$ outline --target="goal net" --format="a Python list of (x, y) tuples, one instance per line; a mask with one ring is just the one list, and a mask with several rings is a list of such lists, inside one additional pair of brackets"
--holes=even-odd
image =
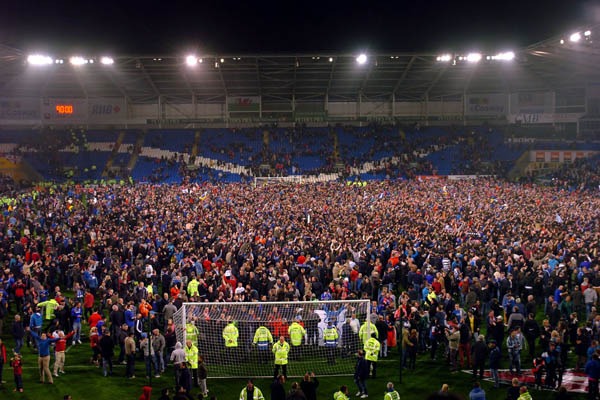
[(347, 300), (342, 301), (286, 302), (222, 303), (184, 303), (174, 316), (178, 341), (185, 345), (187, 338), (195, 343), (207, 366), (210, 378), (243, 377), (273, 377), (275, 362), (273, 347), (282, 336), (289, 345), (287, 376), (301, 376), (308, 372), (313, 372), (319, 376), (334, 375), (353, 375), (356, 361), (355, 353), (362, 347), (362, 340), (370, 337), (374, 325), (364, 323), (371, 320), (369, 300)]

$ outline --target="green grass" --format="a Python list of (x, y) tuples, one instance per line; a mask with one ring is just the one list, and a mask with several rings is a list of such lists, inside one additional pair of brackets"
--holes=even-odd
[[(24, 364), (24, 393), (13, 393), (12, 369), (5, 367), (3, 379), (8, 382), (0, 387), (0, 400), (29, 399), (60, 400), (65, 393), (71, 394), (74, 400), (81, 399), (137, 399), (141, 393), (141, 387), (149, 383), (144, 378), (144, 368), (141, 362), (136, 363), (136, 380), (129, 380), (124, 377), (124, 365), (114, 365), (115, 376), (103, 378), (102, 370), (88, 363), (91, 353), (89, 345), (85, 344), (69, 349), (66, 358), (66, 368), (67, 374), (54, 379), (55, 385), (40, 384), (37, 369), (37, 356), (29, 349), (23, 348)], [(367, 381), (371, 399), (383, 399), (386, 382), (393, 381), (403, 400), (424, 399), (430, 393), (438, 390), (443, 383), (448, 383), (453, 391), (467, 398), (471, 387), (471, 376), (462, 372), (451, 373), (445, 361), (430, 361), (428, 355), (419, 356), (416, 371), (403, 370), (402, 375), (402, 383), (399, 383), (399, 355), (395, 349), (386, 360), (379, 363), (377, 379)], [(216, 395), (218, 399), (229, 400), (236, 400), (245, 384), (245, 379), (210, 379), (213, 370), (209, 367), (208, 387), (211, 395)], [(320, 385), (317, 398), (329, 400), (340, 385), (345, 384), (349, 386), (352, 399), (356, 389), (351, 376), (337, 376), (333, 377), (320, 377)], [(161, 378), (152, 378), (153, 398), (158, 398), (162, 388), (174, 386), (173, 370), (169, 368)], [(483, 387), (486, 391), (488, 400), (504, 400), (507, 389), (493, 390), (490, 382), (483, 382)], [(263, 392), (267, 400), (270, 398), (270, 379), (256, 379), (255, 383)], [(302, 362), (302, 366), (294, 368), (290, 365), (290, 371), (313, 370), (319, 377), (319, 363), (310, 363)], [(549, 392), (532, 391), (533, 399), (549, 399), (555, 396)], [(290, 378), (286, 384), (288, 389), (299, 378)], [(197, 394), (199, 389), (193, 389), (193, 395)], [(6, 342), (11, 343), (10, 339), (6, 338)], [(523, 366), (529, 365), (525, 360)], [(577, 396), (577, 400), (585, 396)]]

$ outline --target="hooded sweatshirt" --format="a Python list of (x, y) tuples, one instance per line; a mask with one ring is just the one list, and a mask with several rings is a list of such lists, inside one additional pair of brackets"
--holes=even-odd
[(139, 400), (150, 400), (151, 398), (152, 387), (148, 386), (144, 386), (142, 389), (142, 393), (139, 398)]
[(172, 361), (174, 365), (180, 365), (184, 363), (185, 363), (186, 358), (186, 354), (181, 343), (177, 342), (175, 346), (175, 349), (171, 354), (170, 360)]

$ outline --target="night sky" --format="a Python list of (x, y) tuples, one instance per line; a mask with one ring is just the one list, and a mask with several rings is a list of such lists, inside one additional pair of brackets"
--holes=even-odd
[(90, 1), (38, 0), (5, 0), (0, 13), (0, 43), (30, 52), (44, 50), (51, 52), (108, 52), (125, 55), (166, 55), (192, 51), (220, 54), (253, 54), (296, 53), (320, 51), (346, 52), (367, 51), (398, 51), (402, 52), (460, 50), (491, 50), (524, 46), (585, 26), (600, 22), (600, 3), (569, 0), (502, 1), (496, 0), (464, 1), (456, 0), (434, 1), (419, 0), (407, 1), (385, 1), (375, 0), (355, 2), (299, 0), (295, 1), (271, 1), (249, 0), (244, 1), (196, 0), (192, 2), (175, 1), (103, 0)]

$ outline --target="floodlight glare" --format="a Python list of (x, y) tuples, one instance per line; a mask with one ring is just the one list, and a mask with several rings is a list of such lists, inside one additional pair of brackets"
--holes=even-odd
[(479, 53), (469, 53), (465, 58), (467, 62), (476, 63), (480, 61), (482, 57), (483, 56)]
[(569, 40), (572, 42), (578, 42), (581, 38), (581, 34), (578, 32), (577, 32), (570, 35)]
[(356, 62), (360, 65), (364, 65), (367, 61), (367, 56), (363, 53), (356, 57)]
[(113, 58), (105, 56), (100, 58), (102, 59), (100, 60), (101, 64), (106, 65), (110, 65), (114, 64), (114, 62)]
[(197, 63), (197, 57), (193, 55), (188, 55), (186, 58), (186, 64), (189, 66), (195, 66)]
[(72, 56), (69, 61), (72, 65), (77, 66), (83, 65), (89, 62), (85, 58), (78, 56)]
[(43, 55), (35, 54), (31, 55), (28, 55), (27, 62), (32, 65), (48, 65), (53, 63), (53, 61), (51, 57)]
[(588, 30), (584, 32), (584, 36), (588, 37), (591, 36), (591, 32), (592, 31)]
[(515, 56), (514, 52), (510, 51), (508, 52), (500, 53), (496, 55), (491, 57), (492, 60), (511, 61), (515, 58)]

